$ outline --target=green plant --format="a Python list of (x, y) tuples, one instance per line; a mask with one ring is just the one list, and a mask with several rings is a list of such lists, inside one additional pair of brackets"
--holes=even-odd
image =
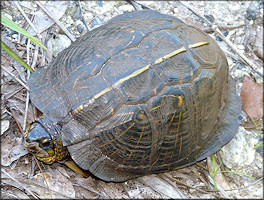
[[(1, 12), (1, 24), (2, 24), (7, 27), (22, 34), (35, 43), (41, 47), (46, 50), (48, 50), (46, 47), (42, 45), (38, 39), (32, 36), (28, 33), (22, 28), (18, 26), (18, 25), (8, 18), (3, 14)], [(33, 74), (34, 70), (28, 65), (14, 52), (1, 40), (1, 47), (9, 54), (20, 63), (25, 67), (31, 71)]]

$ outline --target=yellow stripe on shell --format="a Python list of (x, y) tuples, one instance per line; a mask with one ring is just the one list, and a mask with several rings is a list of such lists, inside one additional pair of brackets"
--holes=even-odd
[[(119, 80), (112, 85), (112, 86), (105, 89), (100, 92), (93, 97), (89, 102), (89, 103), (93, 103), (95, 99), (97, 99), (101, 96), (112, 90), (114, 88), (115, 88), (121, 84), (125, 81), (137, 76), (140, 74), (141, 74), (150, 68), (152, 66), (149, 64), (137, 70), (131, 74)], [(188, 46), (188, 48), (182, 47), (181, 48), (166, 55), (160, 58), (155, 61), (155, 64), (159, 64), (160, 63), (167, 59), (168, 59), (182, 52), (186, 51), (190, 48), (193, 48), (202, 46), (208, 44), (208, 42), (199, 42)], [(80, 105), (76, 110), (75, 112), (77, 112), (85, 107), (85, 105)]]

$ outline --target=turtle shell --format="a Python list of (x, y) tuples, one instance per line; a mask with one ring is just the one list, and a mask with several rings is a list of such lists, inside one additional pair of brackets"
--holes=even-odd
[(93, 30), (79, 38), (57, 56), (50, 65), (37, 69), (30, 79), (31, 101), (46, 117), (62, 126), (61, 134), (63, 145), (67, 147), (72, 158), (81, 168), (88, 170), (96, 176), (106, 181), (123, 181), (146, 174), (162, 172), (189, 165), (203, 159), (217, 151), (232, 139), (238, 128), (238, 116), (240, 112), (240, 100), (236, 94), (234, 82), (229, 74), (229, 69), (226, 57), (214, 40), (200, 29), (187, 25), (180, 20), (172, 16), (162, 14), (157, 11), (145, 10), (117, 16), (104, 25)]

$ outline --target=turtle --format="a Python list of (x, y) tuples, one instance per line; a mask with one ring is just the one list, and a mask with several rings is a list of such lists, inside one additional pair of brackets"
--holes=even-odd
[(235, 82), (229, 73), (229, 66), (225, 55), (213, 38), (198, 28), (186, 24), (181, 20), (171, 15), (163, 14), (155, 10), (141, 10), (116, 16), (103, 25), (92, 30), (80, 37), (58, 55), (50, 64), (38, 68), (30, 77), (28, 82), (30, 90), (30, 101), (44, 115), (29, 124), (24, 141), (25, 147), (40, 160), (48, 164), (63, 160), (69, 156), (82, 170), (87, 170), (96, 177), (107, 182), (121, 182), (145, 175), (165, 172), (191, 165), (206, 158), (216, 152), (231, 140), (238, 131), (239, 122), (238, 118), (241, 111), (241, 101), (236, 92)]

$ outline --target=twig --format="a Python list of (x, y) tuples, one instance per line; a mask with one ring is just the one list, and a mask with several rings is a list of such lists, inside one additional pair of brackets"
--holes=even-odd
[(148, 9), (155, 10), (155, 9), (141, 2), (133, 1), (136, 3), (140, 5), (144, 8)]
[(208, 173), (207, 177), (209, 181), (212, 185), (216, 184), (217, 186), (217, 190), (219, 190), (219, 192), (223, 195), (224, 195), (225, 198), (231, 198), (229, 196), (221, 186), (215, 182), (209, 174)]
[(87, 190), (88, 190), (88, 191), (100, 196), (101, 197), (105, 198), (107, 197), (103, 195), (99, 192), (98, 192), (91, 187), (87, 185), (82, 184), (81, 182), (77, 180), (76, 182), (76, 186), (77, 185)]
[[(25, 106), (25, 111), (23, 123), (23, 131), (25, 131), (26, 127), (27, 115), (28, 111), (29, 97), (29, 92), (27, 91)], [(29, 66), (29, 55), (30, 47), (29, 49), (30, 45), (30, 40), (28, 40), (27, 45), (27, 63)], [(27, 71), (27, 82), (28, 80), (30, 75), (30, 71), (28, 69)]]
[(198, 11), (197, 11), (188, 4), (179, 0), (178, 2), (187, 8), (200, 18), (210, 26), (217, 34), (221, 39), (225, 41), (227, 45), (241, 57), (248, 65), (252, 70), (261, 76), (263, 76), (263, 74), (253, 62), (249, 59), (241, 52), (240, 52), (234, 44), (224, 36), (217, 26), (216, 24), (212, 24), (211, 22), (201, 15), (200, 15)]
[(202, 182), (208, 187), (210, 186), (208, 184), (201, 175), (196, 171), (197, 169), (193, 167), (195, 166), (190, 166), (191, 171), (198, 177), (199, 177)]
[(35, 70), (35, 67), (37, 62), (39, 49), (39, 46), (36, 45), (35, 48), (33, 59), (31, 66), (32, 69)]
[(206, 191), (195, 187), (181, 182), (181, 181), (176, 180), (178, 179), (174, 179), (164, 174), (164, 176), (165, 176), (173, 182), (176, 182), (177, 183), (185, 186), (199, 191), (204, 193), (209, 194), (218, 198), (222, 198), (222, 199), (226, 197), (218, 195), (217, 195), (213, 193), (209, 192)]
[(24, 82), (18, 78), (13, 74), (6, 69), (2, 64), (1, 67), (6, 73), (7, 73), (14, 79), (22, 85), (26, 90), (30, 91), (30, 89), (26, 86)]
[(196, 163), (194, 164), (206, 170), (207, 172), (208, 170), (209, 169), (201, 164), (197, 163)]
[(142, 6), (138, 3), (133, 0), (127, 0), (127, 2), (131, 4), (135, 9), (136, 11), (143, 10)]
[[(245, 24), (242, 24), (238, 25), (234, 25), (220, 26), (219, 24), (218, 28), (222, 31), (227, 30), (231, 30), (240, 28), (244, 26), (245, 26)], [(204, 32), (208, 33), (215, 32), (213, 31), (215, 30), (210, 27), (206, 27), (202, 29)]]
[(40, 166), (39, 162), (38, 161), (35, 156), (34, 154), (33, 157), (35, 160), (38, 166), (38, 167), (40, 170), (46, 184), (49, 192), (52, 198), (52, 196), (51, 191), (47, 180), (45, 175), (41, 167)]
[[(23, 131), (27, 130), (26, 129), (26, 124), (28, 113), (29, 98), (29, 92), (28, 90), (26, 96), (26, 100), (25, 105), (26, 103), (25, 108), (25, 112), (23, 124)], [(27, 70), (27, 76), (28, 74), (27, 79), (29, 79), (30, 72), (31, 71)]]
[(11, 179), (15, 182), (17, 183), (23, 188), (31, 195), (35, 198), (38, 199), (38, 197), (30, 190), (23, 186), (25, 185), (22, 184), (8, 173), (2, 168), (1, 171), (4, 173)]
[(27, 16), (21, 7), (20, 8), (19, 2), (15, 1), (11, 1), (11, 3), (17, 7), (21, 13), (25, 18), (26, 20), (34, 30), (40, 39), (42, 38), (41, 33), (40, 35), (39, 31)]
[(176, 184), (172, 184), (174, 183), (170, 180), (172, 179), (167, 178), (169, 177), (164, 174), (158, 174), (159, 177), (163, 180), (170, 184), (174, 189), (175, 187), (175, 191), (176, 189), (177, 191), (181, 197), (182, 198), (188, 199), (187, 198), (181, 191), (177, 186)]
[(76, 40), (74, 36), (70, 33), (60, 21), (52, 14), (51, 13), (46, 7), (44, 7), (40, 1), (35, 1), (36, 4), (43, 9), (44, 12), (53, 20), (55, 20), (53, 21), (57, 23), (57, 24), (64, 32), (72, 41), (75, 41)]
[(80, 1), (81, 0), (78, 0), (78, 2), (79, 6), (82, 19), (82, 21), (84, 24), (87, 30), (88, 32), (89, 30), (89, 29), (83, 15), (82, 7)]

